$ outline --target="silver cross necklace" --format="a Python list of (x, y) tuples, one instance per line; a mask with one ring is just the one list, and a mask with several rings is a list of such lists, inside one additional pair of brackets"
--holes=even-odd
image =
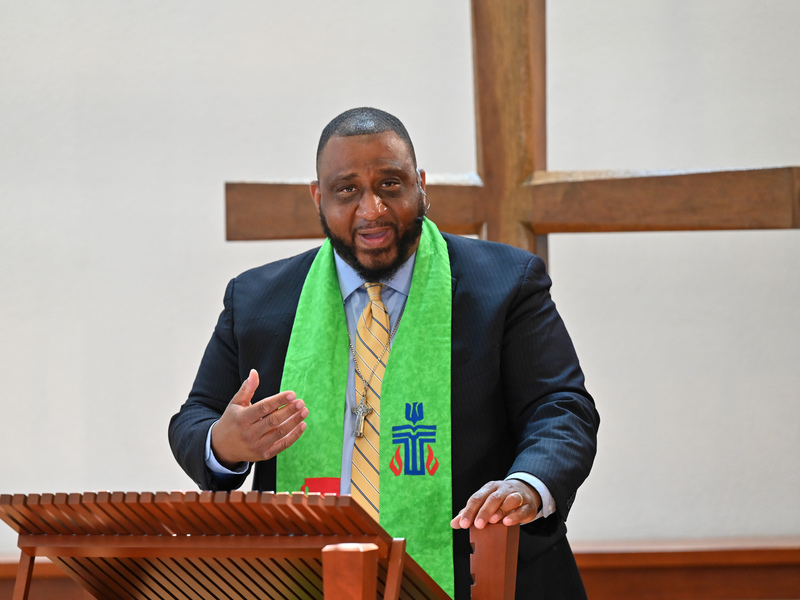
[[(368, 405), (366, 401), (366, 392), (370, 382), (374, 374), (374, 370), (371, 371), (368, 379), (363, 376), (359, 367), (355, 349), (349, 331), (348, 332), (348, 340), (350, 349), (353, 357), (355, 370), (356, 373), (363, 383), (363, 391), (359, 391), (357, 387), (355, 392), (359, 395), (355, 408), (351, 410), (356, 418), (354, 432), (356, 437), (363, 437), (365, 417), (373, 411), (373, 408)], [(396, 334), (406, 307), (404, 306), (390, 335), (388, 343), (384, 348), (377, 360), (376, 364), (381, 361), (387, 350), (391, 345)]]

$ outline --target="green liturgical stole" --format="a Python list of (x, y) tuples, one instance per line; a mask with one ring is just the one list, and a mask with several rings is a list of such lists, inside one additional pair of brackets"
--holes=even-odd
[[(401, 324), (394, 338), (381, 390), (380, 493), (380, 524), (391, 536), (406, 538), (408, 552), (450, 596), (454, 596), (452, 533), (451, 402), (451, 340), (452, 286), (447, 245), (435, 225), (426, 218), (416, 256), (412, 281)], [(308, 478), (340, 478), (342, 462), (343, 420), (350, 353), (345, 315), (330, 241), (326, 240), (315, 258), (302, 289), (285, 362), (281, 390), (294, 390), (308, 407), (307, 430), (294, 445), (277, 456), (277, 491), (300, 491)]]

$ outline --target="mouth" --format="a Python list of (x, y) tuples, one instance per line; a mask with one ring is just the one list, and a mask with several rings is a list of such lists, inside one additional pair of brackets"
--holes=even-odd
[(384, 227), (373, 227), (361, 229), (356, 232), (354, 236), (361, 246), (368, 248), (378, 248), (391, 241), (393, 230), (391, 227), (386, 226)]

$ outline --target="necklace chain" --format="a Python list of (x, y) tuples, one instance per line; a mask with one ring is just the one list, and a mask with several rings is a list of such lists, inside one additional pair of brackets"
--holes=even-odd
[[(364, 377), (358, 365), (358, 361), (349, 331), (348, 332), (348, 342), (354, 361), (355, 372), (364, 384), (363, 392), (358, 392), (359, 398), (357, 401), (357, 405), (366, 404), (366, 391), (375, 372), (376, 371), (372, 370), (368, 380)], [(388, 343), (385, 345), (383, 350), (376, 363), (380, 362), (391, 344), (396, 334), (403, 316), (405, 307), (404, 306), (390, 335)]]

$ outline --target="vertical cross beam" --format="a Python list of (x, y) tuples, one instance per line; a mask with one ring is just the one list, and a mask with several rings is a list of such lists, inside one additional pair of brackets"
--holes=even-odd
[(478, 174), (483, 183), (482, 206), (487, 238), (539, 251), (546, 238), (535, 240), (523, 222), (525, 196), (521, 195), (523, 185), (534, 172), (546, 170), (546, 73), (545, 0), (506, 0), (500, 2), (472, 1), (474, 84), (475, 88)]

